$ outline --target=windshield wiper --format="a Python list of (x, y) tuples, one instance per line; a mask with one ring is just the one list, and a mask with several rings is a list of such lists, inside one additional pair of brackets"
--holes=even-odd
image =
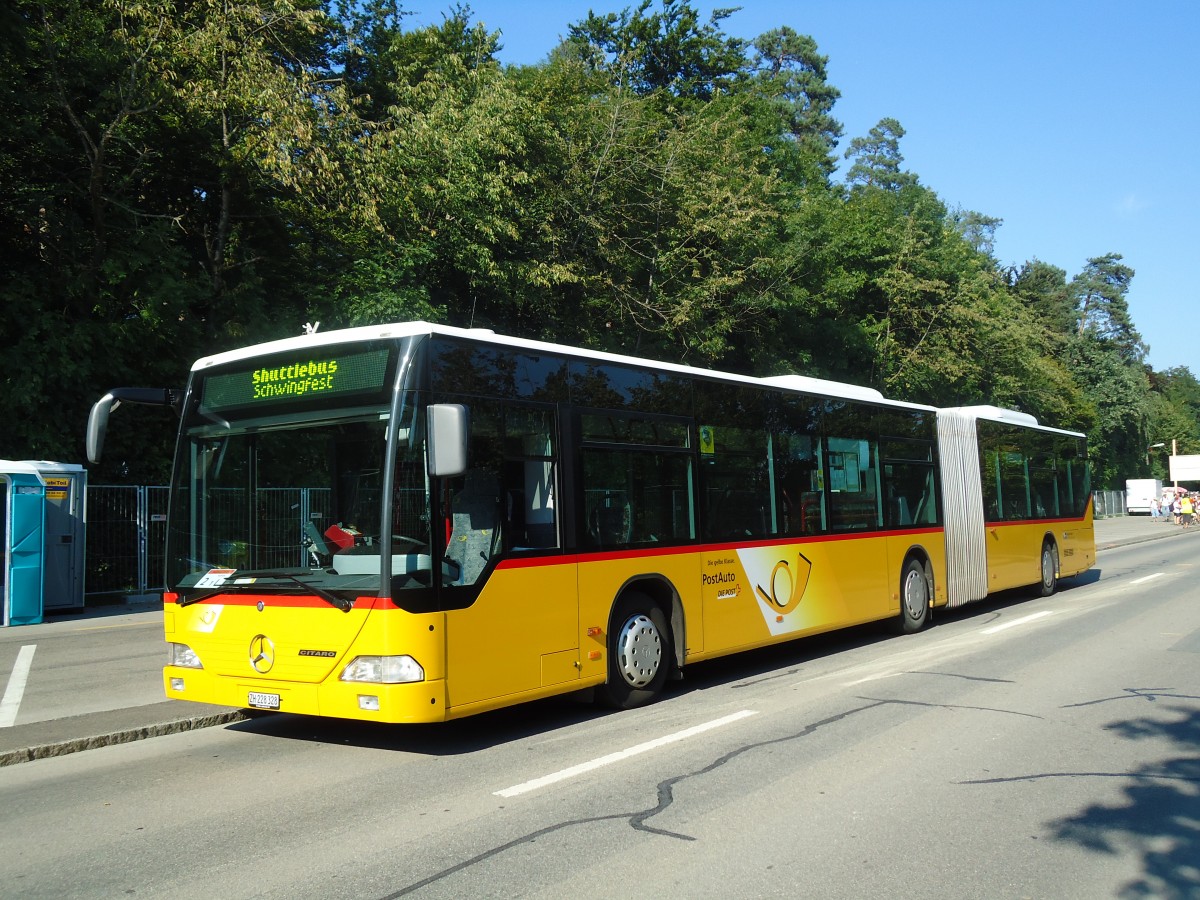
[(224, 591), (220, 589), (216, 589), (199, 593), (191, 596), (182, 598), (178, 600), (176, 605), (181, 607), (190, 605), (222, 594)]
[[(319, 597), (343, 612), (349, 612), (353, 607), (353, 601), (338, 596), (310, 582), (303, 581), (293, 573), (277, 571), (245, 570), (236, 572), (230, 579), (248, 578), (277, 578), (290, 581), (302, 587), (310, 593)], [(178, 606), (186, 606), (212, 597), (224, 592), (224, 585), (222, 587), (185, 598), (178, 602)]]

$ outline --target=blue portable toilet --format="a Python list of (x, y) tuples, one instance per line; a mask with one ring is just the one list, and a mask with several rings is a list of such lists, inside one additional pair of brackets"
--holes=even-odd
[(0, 573), (3, 595), (3, 625), (32, 624), (40, 622), (47, 611), (83, 608), (84, 602), (86, 477), (86, 471), (81, 465), (39, 460), (14, 461), (0, 459), (0, 547), (3, 551), (3, 568)]
[(43, 566), (43, 613), (83, 608), (84, 604), (84, 584), (86, 561), (86, 504), (87, 472), (81, 464), (34, 460), (28, 460), (45, 482), (45, 508)]
[(0, 576), (3, 598), (3, 625), (36, 624), (43, 620), (45, 507), (46, 483), (36, 468), (27, 462), (0, 460), (0, 541), (3, 547), (3, 567)]

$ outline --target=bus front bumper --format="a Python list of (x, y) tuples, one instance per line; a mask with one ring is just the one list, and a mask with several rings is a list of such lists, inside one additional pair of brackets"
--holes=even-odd
[(202, 669), (167, 665), (163, 671), (164, 690), (167, 698), (238, 708), (245, 708), (388, 723), (417, 723), (440, 722), (446, 720), (446, 693), (443, 679), (402, 684), (384, 684), (342, 681), (335, 678), (322, 683), (308, 684), (215, 675)]

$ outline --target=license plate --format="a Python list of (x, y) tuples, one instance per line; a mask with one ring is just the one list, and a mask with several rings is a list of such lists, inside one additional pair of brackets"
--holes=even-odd
[(280, 694), (257, 692), (252, 691), (248, 693), (248, 705), (253, 708), (270, 709), (280, 710)]

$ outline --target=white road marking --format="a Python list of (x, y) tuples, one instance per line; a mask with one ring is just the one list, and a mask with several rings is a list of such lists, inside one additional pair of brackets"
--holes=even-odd
[(538, 778), (495, 792), (494, 795), (509, 798), (533, 791), (541, 788), (672, 743), (678, 742), (702, 733), (740, 720), (756, 714), (754, 710), (743, 710), (736, 713), (662, 737)]
[(20, 649), (6, 688), (3, 698), (0, 702), (0, 727), (13, 727), (22, 700), (33, 658), (36, 645), (24, 645)]
[(1044, 617), (1055, 614), (1053, 610), (1045, 610), (1021, 618), (982, 630), (982, 634), (989, 635), (994, 634), (1007, 629), (1019, 626)]
[(1135, 580), (1129, 583), (1132, 585), (1136, 585), (1144, 583), (1163, 576), (1167, 573), (1159, 572)]
[(902, 673), (895, 671), (890, 671), (867, 676), (851, 682), (847, 682), (845, 686), (850, 687), (854, 687), (866, 683), (885, 679), (897, 676)]

